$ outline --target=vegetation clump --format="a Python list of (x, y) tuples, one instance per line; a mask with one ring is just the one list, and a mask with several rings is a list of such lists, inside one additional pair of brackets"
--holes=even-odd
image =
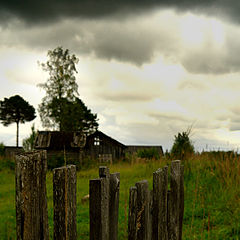
[(23, 140), (23, 147), (24, 151), (32, 151), (34, 148), (35, 139), (37, 135), (37, 131), (35, 129), (35, 125), (33, 124), (31, 128), (31, 132), (30, 136), (24, 139)]
[(178, 135), (175, 135), (175, 137), (173, 145), (171, 151), (171, 157), (175, 159), (184, 160), (190, 158), (194, 153), (194, 146), (192, 142), (189, 137), (190, 133), (191, 133), (191, 129), (188, 129), (188, 130), (181, 133), (178, 133)]
[(151, 149), (146, 149), (138, 150), (137, 155), (137, 157), (147, 159), (149, 160), (154, 159), (159, 159), (160, 157), (159, 153), (158, 152), (155, 148), (149, 148)]

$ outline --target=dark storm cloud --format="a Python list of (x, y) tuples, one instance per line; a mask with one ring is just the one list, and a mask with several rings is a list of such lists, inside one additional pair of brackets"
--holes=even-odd
[[(97, 58), (132, 63), (140, 66), (145, 63), (150, 63), (158, 53), (171, 60), (173, 58), (175, 63), (180, 63), (189, 73), (206, 74), (220, 74), (239, 71), (240, 61), (239, 55), (240, 47), (239, 41), (240, 33), (236, 33), (234, 28), (228, 31), (226, 35), (226, 41), (223, 49), (217, 49), (210, 40), (200, 47), (191, 49), (187, 49), (185, 45), (181, 43), (179, 36), (177, 17), (173, 17), (169, 19), (154, 18), (150, 15), (137, 15), (133, 18), (129, 19), (123, 17), (126, 12), (133, 14), (137, 11), (142, 11), (152, 9), (157, 6), (167, 7), (172, 7), (179, 10), (191, 9), (193, 12), (201, 10), (209, 15), (212, 10), (218, 14), (222, 13), (226, 14), (230, 12), (235, 1), (228, 1), (229, 6), (225, 6), (223, 1), (193, 1), (187, 0), (175, 2), (151, 0), (146, 1), (142, 0), (136, 1), (98, 1), (92, 0), (78, 1), (54, 1), (46, 2), (45, 0), (40, 2), (29, 1), (28, 5), (24, 2), (17, 6), (17, 1), (1, 1), (0, 6), (0, 20), (6, 21), (6, 25), (0, 23), (0, 46), (20, 46), (36, 48), (43, 50), (53, 48), (59, 45), (68, 48), (76, 54), (87, 55), (93, 55)], [(112, 18), (111, 21), (105, 16), (111, 16), (115, 14), (116, 19)], [(52, 20), (51, 24), (34, 25), (36, 23), (48, 23)], [(33, 25), (27, 27), (22, 20)], [(15, 17), (11, 21), (6, 17)], [(103, 17), (95, 20), (94, 17)], [(240, 4), (235, 4), (237, 9)], [(79, 19), (73, 17), (83, 17)], [(60, 20), (54, 23), (55, 20)]]
[(116, 14), (121, 14), (125, 13), (132, 14), (149, 10), (151, 10), (157, 7), (168, 8), (174, 8), (177, 10), (182, 11), (189, 10), (205, 12), (208, 14), (223, 14), (237, 18), (239, 14), (240, 3), (235, 0), (226, 1), (220, 0), (207, 0), (203, 1), (195, 0), (178, 0), (173, 1), (165, 0), (123, 0), (119, 1), (97, 0), (57, 0), (49, 1), (45, 0), (39, 1), (22, 1), (20, 2), (16, 0), (8, 1), (10, 0), (3, 0), (0, 4), (0, 15), (3, 20), (13, 16), (20, 18), (29, 23), (46, 22), (68, 17), (85, 17), (90, 18), (110, 16)]
[(97, 58), (110, 60), (115, 59), (125, 62), (129, 62), (138, 65), (151, 61), (154, 56), (156, 50), (160, 49), (162, 54), (167, 55), (171, 55), (176, 54), (178, 47), (177, 37), (162, 27), (160, 32), (153, 29), (148, 25), (148, 21), (142, 21), (142, 18), (137, 18), (130, 21), (115, 21), (101, 20), (97, 21), (81, 20), (75, 20), (71, 19), (65, 20), (45, 26), (32, 27), (28, 28), (20, 21), (13, 21), (8, 23), (8, 28), (0, 34), (0, 45), (11, 47), (14, 46), (25, 46), (42, 50), (55, 47), (61, 45), (77, 54), (84, 55), (84, 54), (89, 55), (94, 54)]

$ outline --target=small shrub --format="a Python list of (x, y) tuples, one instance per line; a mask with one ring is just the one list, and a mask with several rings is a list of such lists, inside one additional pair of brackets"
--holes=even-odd
[(171, 157), (175, 159), (183, 160), (187, 159), (192, 155), (194, 154), (194, 147), (192, 142), (189, 137), (191, 130), (192, 129), (190, 129), (186, 131), (178, 134), (177, 137), (175, 134), (175, 138), (174, 143), (171, 150)]
[(0, 156), (4, 156), (5, 151), (5, 147), (3, 143), (1, 141), (0, 146)]
[(147, 160), (154, 159), (159, 159), (160, 156), (159, 155), (158, 151), (154, 148), (148, 148), (150, 149), (146, 149), (138, 150), (137, 155), (137, 157), (142, 158), (149, 159)]

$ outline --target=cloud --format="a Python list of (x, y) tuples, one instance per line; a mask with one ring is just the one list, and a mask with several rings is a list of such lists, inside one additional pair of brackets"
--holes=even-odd
[(45, 0), (39, 1), (23, 1), (20, 5), (18, 1), (14, 1), (2, 0), (0, 6), (0, 13), (1, 19), (7, 22), (10, 18), (14, 16), (23, 20), (29, 24), (40, 23), (47, 23), (51, 21), (56, 21), (60, 19), (72, 17), (88, 18), (92, 19), (112, 16), (114, 15), (122, 18), (126, 15), (133, 15), (148, 11), (152, 11), (157, 8), (172, 8), (178, 11), (191, 11), (209, 14), (210, 15), (214, 14), (217, 16), (222, 15), (239, 22), (239, 12), (240, 6), (238, 0), (221, 1), (223, 0), (212, 0), (196, 1), (190, 0), (178, 1), (160, 0), (162, 1), (150, 0), (125, 0), (119, 1), (97, 0), (81, 0), (77, 1), (71, 0), (53, 0), (49, 1)]
[(224, 38), (223, 43), (218, 46), (218, 43), (212, 39), (208, 38), (204, 43), (197, 48), (187, 49), (186, 50), (185, 54), (183, 54), (180, 60), (182, 64), (186, 69), (188, 71), (195, 74), (216, 74), (220, 75), (221, 74), (239, 72), (240, 70), (240, 60), (238, 56), (238, 52), (240, 51), (240, 45), (237, 40), (240, 36), (240, 31), (239, 27), (228, 25), (224, 25)]
[(158, 7), (176, 7), (182, 9), (188, 9), (194, 6), (193, 1), (184, 1), (184, 4), (175, 2), (171, 2), (171, 5), (168, 0), (163, 1), (147, 0), (138, 0), (140, 1), (133, 0), (129, 1), (127, 0), (117, 1), (95, 0), (90, 1), (86, 0), (75, 1), (73, 0), (62, 0), (58, 1), (54, 0), (50, 1), (45, 0), (36, 2), (37, 1), (30, 1), (19, 3), (15, 1), (11, 1), (3, 0), (0, 6), (0, 16), (2, 16), (2, 22), (5, 18), (5, 21), (13, 16), (21, 19), (30, 24), (36, 23), (40, 23), (59, 20), (60, 19), (72, 17), (89, 18), (96, 18), (110, 16), (114, 14), (118, 14), (123, 16), (123, 13), (134, 14), (138, 13), (140, 11), (144, 11)]
[[(149, 18), (145, 16), (140, 16), (123, 21), (102, 19), (97, 21), (89, 20), (66, 19), (46, 26), (27, 27), (20, 21), (16, 20), (9, 23), (7, 28), (2, 28), (0, 37), (1, 45), (12, 47), (17, 45), (21, 47), (34, 48), (39, 50), (48, 49), (61, 45), (81, 55), (93, 55), (96, 57), (109, 60), (116, 59), (123, 62), (133, 63), (139, 65), (152, 61), (158, 51), (167, 56), (172, 56), (177, 53), (178, 45), (177, 28), (176, 30), (177, 19), (172, 12), (163, 12), (160, 14), (154, 14)], [(167, 20), (169, 25), (164, 24)]]
[(238, 40), (240, 37), (240, 28), (235, 25), (227, 24), (213, 18), (200, 17), (189, 13), (178, 15), (174, 11), (166, 10), (156, 11), (149, 15), (140, 15), (122, 20), (118, 19), (114, 19), (110, 20), (105, 18), (96, 20), (82, 19), (61, 19), (60, 21), (46, 25), (33, 26), (29, 27), (24, 24), (21, 20), (16, 20), (9, 21), (7, 26), (0, 28), (0, 40), (1, 46), (10, 48), (15, 47), (29, 49), (34, 49), (35, 51), (42, 52), (60, 45), (70, 50), (80, 56), (89, 56), (110, 61), (114, 60), (127, 63), (134, 64), (140, 67), (145, 64), (152, 63), (160, 56), (169, 64), (182, 65), (189, 73), (198, 74), (217, 74), (217, 75), (239, 71), (240, 62), (238, 54), (240, 50), (240, 45)]

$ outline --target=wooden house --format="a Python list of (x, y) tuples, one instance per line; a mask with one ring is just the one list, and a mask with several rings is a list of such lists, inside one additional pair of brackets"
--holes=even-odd
[(38, 131), (37, 135), (35, 140), (34, 149), (40, 150), (46, 150), (47, 152), (47, 158), (50, 160), (54, 158), (62, 158), (66, 157), (66, 159), (71, 160), (79, 159), (81, 158), (80, 151), (83, 146), (85, 141), (84, 136), (77, 132), (71, 132), (49, 131)]
[(78, 132), (70, 132), (48, 131), (39, 131), (36, 138), (35, 143), (35, 149), (42, 149), (47, 150), (47, 155), (48, 159), (64, 156), (69, 160), (76, 160), (83, 161), (87, 158), (98, 160), (101, 162), (112, 162), (116, 160), (120, 159), (124, 157), (126, 147), (125, 145), (110, 137), (100, 131), (96, 131), (96, 132), (86, 137)]
[(96, 132), (90, 135), (86, 138), (86, 142), (83, 151), (84, 156), (88, 156), (94, 159), (98, 159), (101, 162), (112, 162), (116, 160), (122, 159), (125, 155), (125, 150), (127, 147), (123, 144), (107, 135), (100, 131), (96, 131)]

